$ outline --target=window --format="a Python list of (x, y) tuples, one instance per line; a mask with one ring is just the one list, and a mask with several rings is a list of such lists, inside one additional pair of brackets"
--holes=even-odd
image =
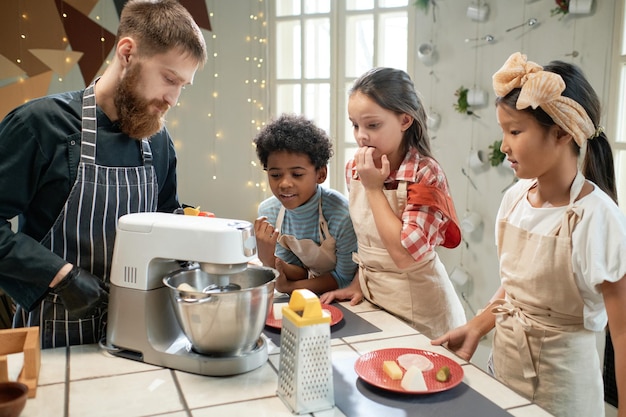
[(352, 156), (357, 148), (347, 116), (347, 92), (356, 78), (374, 66), (388, 66), (410, 71), (407, 66), (409, 46), (409, 0), (275, 0), (270, 3), (272, 22), (270, 39), (275, 39), (270, 58), (274, 63), (271, 76), (276, 100), (272, 103), (271, 114), (275, 116), (284, 112), (300, 113), (314, 120), (318, 126), (326, 130), (334, 142), (335, 157), (330, 161), (328, 185), (347, 194), (344, 176), (344, 165)]
[(612, 114), (614, 115), (612, 124), (613, 128), (609, 130), (615, 134), (609, 136), (609, 140), (612, 140), (612, 144), (614, 155), (618, 196), (618, 200), (623, 212), (626, 213), (626, 9), (622, 2), (616, 2), (616, 16), (615, 27), (622, 30), (615, 30), (616, 36), (614, 41), (615, 59), (615, 64), (614, 68), (615, 74), (613, 78), (618, 80), (618, 88), (613, 89), (615, 96), (611, 98), (611, 102), (614, 103), (615, 110)]

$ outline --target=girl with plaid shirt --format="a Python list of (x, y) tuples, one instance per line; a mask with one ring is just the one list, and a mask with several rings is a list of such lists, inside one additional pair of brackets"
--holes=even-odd
[(350, 193), (350, 213), (358, 239), (358, 252), (353, 256), (359, 267), (357, 275), (349, 287), (323, 294), (321, 300), (326, 303), (336, 299), (350, 299), (353, 305), (363, 298), (404, 319), (428, 337), (434, 338), (466, 322), (464, 309), (434, 248), (439, 245), (450, 248), (458, 246), (461, 236), (457, 217), (444, 172), (432, 155), (426, 125), (426, 112), (407, 72), (390, 68), (374, 68), (356, 80), (350, 92), (348, 111), (359, 147), (354, 157), (346, 166), (346, 178)]

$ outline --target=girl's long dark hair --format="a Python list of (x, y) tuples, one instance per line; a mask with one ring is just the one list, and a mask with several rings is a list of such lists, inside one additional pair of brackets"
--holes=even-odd
[[(617, 194), (613, 155), (611, 147), (604, 132), (600, 131), (597, 136), (587, 140), (586, 152), (582, 165), (582, 172), (585, 177), (597, 185), (617, 203)], [(544, 70), (558, 74), (563, 78), (566, 88), (561, 95), (571, 98), (581, 105), (589, 116), (598, 132), (601, 113), (600, 101), (596, 93), (585, 77), (581, 69), (575, 65), (561, 61), (553, 61), (544, 66)], [(551, 117), (538, 106), (536, 110), (529, 107), (522, 110), (529, 113), (542, 125), (549, 127), (555, 124)], [(501, 103), (515, 109), (520, 90), (518, 87), (505, 96), (497, 99), (497, 103)], [(580, 155), (580, 148), (575, 141), (571, 141), (577, 154)]]
[(413, 123), (404, 133), (402, 144), (405, 154), (412, 147), (417, 149), (421, 156), (433, 158), (427, 126), (427, 116), (422, 102), (409, 75), (404, 71), (392, 68), (378, 67), (370, 70), (357, 79), (350, 90), (350, 95), (360, 92), (370, 98), (382, 108), (399, 114), (406, 113), (413, 117)]

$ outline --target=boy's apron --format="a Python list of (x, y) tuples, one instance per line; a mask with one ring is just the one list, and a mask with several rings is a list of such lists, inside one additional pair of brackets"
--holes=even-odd
[(585, 182), (585, 178), (578, 172), (570, 191), (570, 202), (560, 225), (547, 236), (529, 232), (509, 224), (507, 220), (514, 207), (526, 196), (530, 187), (525, 189), (499, 224), (498, 245), (502, 284), (506, 292), (506, 299), (493, 302), (491, 311), (497, 315), (492, 357), (495, 376), (516, 391), (527, 397), (557, 416), (570, 417), (604, 416), (604, 409), (601, 368), (597, 353), (595, 333), (584, 328), (583, 321), (583, 301), (575, 281), (572, 265), (571, 234), (577, 222), (583, 214), (582, 209), (574, 204)]
[[(358, 253), (353, 255), (353, 259), (359, 266), (359, 277), (361, 289), (365, 299), (406, 320), (416, 329), (430, 338), (435, 338), (450, 330), (466, 323), (464, 310), (443, 265), (435, 251), (430, 252), (421, 260), (409, 268), (399, 269), (391, 258), (380, 237), (361, 181), (353, 179), (350, 183), (350, 212), (358, 242)], [(397, 190), (384, 190), (385, 195), (394, 213), (400, 218), (407, 203), (407, 182), (400, 181)]]
[[(294, 236), (281, 234), (277, 242), (295, 254), (300, 260), (308, 271), (308, 277), (313, 278), (334, 270), (336, 265), (336, 242), (329, 232), (326, 220), (323, 215), (320, 196), (318, 209), (319, 213), (319, 245), (311, 239), (298, 239)], [(280, 210), (277, 219), (275, 228), (280, 232), (285, 212), (284, 205)]]
[[(63, 209), (51, 229), (40, 243), (45, 246), (68, 262), (78, 266), (108, 281), (118, 218), (127, 213), (156, 211), (158, 187), (149, 142), (145, 139), (139, 142), (144, 165), (139, 167), (119, 168), (95, 165), (97, 130), (96, 108), (94, 86), (96, 81), (84, 90), (82, 108), (81, 157), (76, 180)], [(77, 320), (69, 320), (67, 311), (57, 295), (49, 293), (37, 307), (28, 313), (18, 305), (13, 327), (40, 326), (42, 349), (73, 345), (97, 343), (105, 333), (107, 305), (101, 306), (92, 317), (87, 317)]]

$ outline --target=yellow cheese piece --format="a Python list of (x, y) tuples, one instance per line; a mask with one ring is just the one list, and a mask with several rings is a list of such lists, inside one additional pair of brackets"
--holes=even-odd
[(407, 371), (402, 379), (401, 384), (402, 388), (408, 391), (419, 392), (428, 390), (423, 374), (420, 368), (412, 364)]
[(398, 380), (402, 378), (403, 374), (403, 373), (396, 361), (384, 361), (383, 364), (383, 369), (386, 374), (393, 380)]

